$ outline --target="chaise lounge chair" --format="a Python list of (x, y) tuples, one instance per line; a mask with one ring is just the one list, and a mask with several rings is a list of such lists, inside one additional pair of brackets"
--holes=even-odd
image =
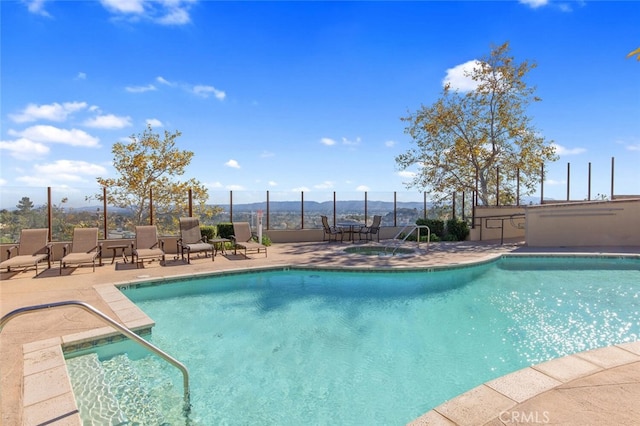
[(369, 241), (373, 239), (373, 235), (377, 235), (377, 241), (380, 242), (380, 237), (379, 233), (382, 216), (378, 215), (375, 215), (371, 225), (362, 227), (359, 231), (359, 239), (362, 239), (362, 235), (365, 235), (365, 240)]
[(164, 241), (157, 238), (157, 227), (154, 225), (144, 225), (142, 226), (136, 226), (136, 232), (135, 241), (132, 245), (132, 263), (136, 263), (136, 267), (146, 259), (160, 258), (160, 264), (164, 265), (165, 260)]
[[(48, 228), (41, 228), (39, 229), (23, 229), (21, 232), (19, 243), (7, 249), (8, 259), (0, 263), (0, 269), (6, 268), (8, 273), (14, 267), (22, 267), (26, 268), (35, 265), (36, 275), (38, 274), (38, 264), (46, 259), (49, 267), (51, 266), (50, 249), (48, 242)], [(14, 250), (15, 256), (11, 257)]]
[(99, 257), (99, 265), (102, 266), (102, 248), (98, 241), (98, 228), (74, 228), (73, 238), (70, 248), (68, 244), (63, 248), (63, 256), (60, 262), (60, 275), (65, 266), (71, 264), (79, 265), (91, 263), (93, 267), (93, 272), (95, 272), (96, 258)]
[(251, 232), (250, 224), (247, 222), (233, 222), (234, 234), (231, 238), (232, 238), (234, 245), (234, 254), (237, 254), (237, 249), (244, 249), (244, 256), (247, 257), (247, 251), (254, 251), (259, 254), (263, 249), (266, 257), (267, 255), (267, 246), (253, 240), (253, 236)]
[(185, 250), (187, 254), (187, 263), (190, 263), (190, 257), (191, 253), (201, 252), (205, 252), (205, 257), (207, 256), (207, 252), (211, 252), (212, 262), (214, 259), (214, 246), (207, 242), (207, 237), (201, 234), (199, 222), (198, 218), (184, 217), (180, 219), (180, 237), (177, 242), (178, 253), (180, 253), (183, 261), (184, 261)]
[(328, 217), (323, 215), (321, 217), (323, 228), (323, 241), (327, 241), (327, 236), (330, 243), (332, 237), (336, 241), (339, 234), (342, 242), (344, 238), (344, 232), (342, 228), (330, 226), (328, 222)]

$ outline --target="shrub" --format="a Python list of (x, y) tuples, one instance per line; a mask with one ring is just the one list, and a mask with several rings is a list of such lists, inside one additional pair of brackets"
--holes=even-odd
[(455, 219), (447, 220), (446, 228), (447, 234), (447, 241), (464, 241), (468, 236), (470, 232), (467, 222)]
[(225, 238), (230, 239), (232, 235), (234, 235), (233, 223), (221, 223), (217, 225), (218, 236), (221, 238)]
[(416, 219), (416, 225), (425, 225), (429, 227), (432, 236), (435, 235), (441, 239), (445, 236), (445, 224), (443, 220), (433, 219)]
[(211, 240), (215, 238), (216, 234), (216, 227), (211, 225), (204, 225), (200, 227), (201, 235), (207, 238), (207, 240)]

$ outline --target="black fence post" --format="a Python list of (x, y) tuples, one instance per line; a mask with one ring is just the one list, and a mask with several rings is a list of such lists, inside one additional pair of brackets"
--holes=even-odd
[(108, 239), (108, 231), (107, 226), (108, 228), (107, 209), (107, 204), (108, 206), (107, 200), (106, 187), (103, 187), (103, 209), (104, 213), (103, 220), (103, 237), (105, 240)]

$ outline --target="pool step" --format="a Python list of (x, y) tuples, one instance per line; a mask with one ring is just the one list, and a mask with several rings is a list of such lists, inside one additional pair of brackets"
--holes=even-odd
[(97, 354), (93, 353), (67, 360), (67, 365), (82, 420), (86, 424), (153, 424), (160, 425), (166, 423), (160, 407), (160, 402), (153, 394), (155, 390), (149, 388), (150, 384), (139, 371), (138, 366), (125, 355), (118, 355), (106, 361), (99, 361)]
[(127, 420), (119, 405), (118, 401), (112, 391), (103, 367), (96, 354), (90, 354), (66, 360), (68, 370), (79, 411), (84, 424), (100, 424), (124, 424)]

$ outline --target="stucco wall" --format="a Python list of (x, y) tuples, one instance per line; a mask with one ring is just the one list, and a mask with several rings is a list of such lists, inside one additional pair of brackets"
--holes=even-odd
[(626, 246), (640, 246), (640, 198), (631, 200), (597, 201), (566, 204), (547, 204), (539, 206), (526, 206), (526, 242), (528, 246), (537, 247)]
[[(477, 206), (475, 213), (475, 222), (476, 226), (470, 232), (469, 240), (474, 241), (501, 240), (501, 232), (505, 232), (503, 236), (505, 240), (519, 238), (524, 239), (525, 235), (525, 229), (520, 227), (524, 225), (524, 217), (512, 217), (512, 215), (524, 215), (524, 207), (489, 207)], [(499, 229), (502, 225), (504, 230)]]

